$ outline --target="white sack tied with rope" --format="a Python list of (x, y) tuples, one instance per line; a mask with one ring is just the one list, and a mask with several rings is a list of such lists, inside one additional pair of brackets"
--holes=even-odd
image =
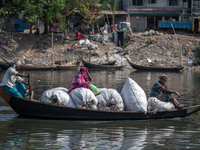
[(148, 111), (153, 111), (153, 114), (156, 114), (157, 112), (161, 112), (170, 110), (175, 109), (175, 108), (172, 102), (166, 102), (158, 100), (156, 97), (150, 97), (148, 100)]
[(77, 88), (73, 90), (70, 93), (71, 96), (74, 101), (75, 104), (77, 108), (81, 108), (92, 109), (96, 110), (98, 109), (97, 104), (98, 106), (98, 101), (94, 94), (91, 90), (84, 88)]
[(69, 90), (63, 87), (58, 87), (56, 88), (50, 89), (46, 91), (42, 94), (40, 102), (48, 104), (52, 104), (63, 105), (69, 107), (75, 107), (75, 105), (72, 99), (68, 93), (67, 93), (68, 91)]
[(128, 77), (128, 78), (125, 84), (122, 89), (121, 94), (121, 96), (124, 102), (126, 111), (132, 111), (143, 112), (145, 115), (147, 112), (147, 98), (145, 92), (143, 90), (135, 81)]
[(98, 100), (99, 104), (98, 105), (99, 110), (104, 110), (119, 111), (123, 111), (124, 109), (124, 105), (121, 95), (114, 89), (108, 89), (102, 88), (104, 89), (99, 89), (100, 93), (100, 94), (96, 96)]

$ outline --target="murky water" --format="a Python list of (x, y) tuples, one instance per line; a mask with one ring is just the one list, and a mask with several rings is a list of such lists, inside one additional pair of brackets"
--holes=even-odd
[[(48, 120), (24, 118), (19, 116), (0, 98), (0, 149), (51, 149), (53, 150), (58, 149), (66, 150), (67, 149), (96, 149), (100, 150), (123, 149), (137, 149), (135, 150), (144, 149), (199, 149), (200, 145), (200, 121), (199, 112), (185, 118), (184, 119), (180, 118), (157, 120), (133, 121), (79, 121), (57, 120)], [(128, 76), (136, 81), (144, 90), (148, 96), (153, 83), (157, 81), (161, 72), (134, 72), (131, 70), (125, 70), (123, 71), (90, 71), (90, 73), (93, 78), (93, 83), (98, 87), (114, 88), (120, 91)], [(185, 71), (178, 73), (164, 73), (168, 75), (168, 88), (179, 92), (182, 96), (178, 100), (182, 103), (190, 105), (200, 105), (200, 73)], [(35, 90), (34, 99), (39, 99), (42, 93), (49, 88), (61, 86), (64, 87), (69, 88), (72, 80), (77, 71), (25, 71), (19, 71), (24, 74), (31, 73), (32, 90)], [(5, 71), (0, 70), (0, 80), (2, 80)]]

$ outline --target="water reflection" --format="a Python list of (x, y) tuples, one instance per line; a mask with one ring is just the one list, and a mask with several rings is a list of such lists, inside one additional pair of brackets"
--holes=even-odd
[(197, 148), (200, 144), (197, 137), (196, 139), (190, 137), (198, 136), (200, 131), (197, 131), (195, 125), (185, 121), (177, 120), (161, 120), (153, 121), (155, 120), (145, 121), (127, 121), (119, 122), (121, 121), (100, 122), (86, 121), (88, 122), (80, 121), (40, 120), (30, 119), (26, 119), (20, 117), (10, 120), (8, 123), (1, 127), (0, 134), (2, 138), (0, 138), (0, 148), (4, 148), (6, 147), (9, 149), (13, 148), (28, 149), (42, 148), (49, 149), (154, 149), (154, 148), (158, 149), (166, 146), (170, 149), (174, 149), (174, 146), (179, 149), (186, 149), (189, 144), (191, 148)]

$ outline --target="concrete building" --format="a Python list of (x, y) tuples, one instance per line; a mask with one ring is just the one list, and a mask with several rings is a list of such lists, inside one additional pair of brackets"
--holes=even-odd
[(193, 0), (192, 4), (193, 6), (193, 13), (197, 15), (198, 16), (200, 16), (200, 0)]
[(124, 0), (123, 3), (123, 9), (128, 12), (128, 13), (132, 29), (134, 26), (136, 30), (140, 31), (144, 31), (150, 29), (158, 30), (157, 25), (158, 20), (162, 20), (185, 21), (190, 21), (191, 15), (191, 8), (192, 8), (191, 4), (194, 0)]

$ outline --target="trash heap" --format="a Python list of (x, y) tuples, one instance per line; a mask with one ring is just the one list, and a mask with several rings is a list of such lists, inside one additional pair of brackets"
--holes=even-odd
[(78, 57), (74, 55), (75, 52), (77, 48), (76, 45), (75, 45), (71, 47), (69, 45), (66, 41), (64, 41), (62, 36), (61, 35), (57, 36), (54, 36), (53, 43), (54, 41), (54, 49), (53, 51), (52, 44), (52, 36), (50, 35), (41, 35), (41, 36), (35, 43), (31, 51), (30, 49), (25, 55), (25, 57), (28, 61), (29, 60), (35, 65), (49, 65), (49, 64), (52, 60), (52, 56), (54, 56), (54, 61), (61, 61), (61, 64), (70, 64), (74, 63), (77, 59)]
[[(199, 45), (200, 41), (199, 40), (194, 38), (194, 37), (190, 38), (185, 36), (180, 37), (181, 35), (177, 36), (177, 40), (174, 35), (164, 35), (162, 36), (155, 36), (150, 38), (148, 37), (142, 36), (138, 36), (132, 37), (130, 41), (129, 42), (129, 46), (125, 48), (127, 49), (125, 50), (129, 51), (129, 55), (132, 61), (135, 63), (142, 65), (146, 65), (148, 66), (151, 62), (155, 65), (166, 66), (177, 66), (181, 65), (181, 59), (183, 63), (183, 65), (190, 65), (195, 57), (196, 50)], [(187, 63), (190, 62), (190, 64)]]
[(2, 31), (4, 32), (0, 32), (0, 53), (1, 53), (3, 57), (8, 58), (12, 58), (16, 57), (15, 55), (15, 51), (24, 40), (26, 40), (24, 39), (27, 37), (22, 34), (15, 32), (10, 32)]
[(95, 34), (95, 35), (90, 37), (90, 40), (97, 41), (95, 42), (103, 43), (103, 45), (107, 45), (108, 42), (112, 42), (114, 38), (114, 33), (106, 35), (104, 35)]
[(146, 31), (140, 35), (147, 36), (160, 35), (162, 35), (162, 33), (157, 32), (159, 31), (150, 30), (148, 31)]

